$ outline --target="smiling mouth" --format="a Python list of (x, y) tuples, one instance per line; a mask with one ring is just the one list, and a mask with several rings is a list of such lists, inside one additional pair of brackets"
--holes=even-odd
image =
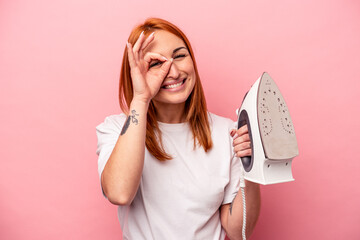
[(175, 84), (166, 85), (161, 88), (166, 89), (171, 89), (179, 87), (184, 84), (184, 83), (187, 79), (186, 77), (185, 79)]

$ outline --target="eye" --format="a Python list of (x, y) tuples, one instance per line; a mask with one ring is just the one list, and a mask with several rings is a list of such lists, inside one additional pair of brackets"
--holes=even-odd
[(174, 59), (182, 58), (186, 56), (185, 54), (181, 54), (174, 56)]
[(162, 62), (158, 61), (156, 62), (154, 62), (149, 65), (149, 68), (151, 68), (162, 64)]

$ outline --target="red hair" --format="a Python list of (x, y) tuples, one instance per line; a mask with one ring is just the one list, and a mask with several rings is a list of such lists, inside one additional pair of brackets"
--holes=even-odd
[[(193, 62), (196, 76), (196, 79), (193, 91), (185, 102), (185, 108), (186, 120), (189, 124), (194, 138), (194, 149), (198, 143), (206, 152), (212, 148), (212, 143), (210, 127), (208, 119), (207, 107), (205, 98), (192, 48), (189, 41), (183, 32), (176, 26), (162, 19), (155, 18), (148, 19), (142, 24), (134, 28), (127, 41), (133, 45), (144, 30), (144, 35), (147, 36), (156, 30), (163, 30), (171, 33), (183, 40), (189, 52)], [(147, 114), (146, 137), (145, 143), (148, 150), (155, 158), (163, 161), (173, 159), (164, 150), (161, 139), (161, 132), (158, 126), (155, 106), (151, 100)], [(129, 111), (129, 107), (133, 97), (133, 89), (130, 71), (130, 67), (128, 59), (127, 48), (125, 47), (120, 77), (119, 92), (119, 101), (121, 110), (128, 115)]]

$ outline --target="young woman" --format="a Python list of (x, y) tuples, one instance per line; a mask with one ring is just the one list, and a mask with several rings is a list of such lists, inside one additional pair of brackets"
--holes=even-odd
[[(120, 106), (124, 113), (107, 117), (103, 123), (97, 126), (98, 146), (97, 152), (99, 156), (98, 165), (103, 192), (110, 202), (119, 206), (118, 215), (123, 234), (123, 239), (224, 239), (226, 233), (230, 239), (241, 239), (243, 212), (241, 194), (237, 194), (240, 184), (243, 169), (238, 158), (251, 154), (250, 142), (246, 126), (236, 130), (232, 121), (208, 112), (204, 95), (191, 46), (187, 38), (181, 30), (172, 24), (162, 19), (152, 18), (134, 29), (130, 35), (124, 54), (120, 80)], [(247, 201), (247, 237), (251, 234), (259, 215), (260, 203), (260, 192), (258, 184), (246, 182), (245, 192)]]

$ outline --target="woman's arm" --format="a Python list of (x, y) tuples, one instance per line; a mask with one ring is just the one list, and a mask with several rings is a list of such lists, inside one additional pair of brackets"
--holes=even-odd
[[(133, 47), (127, 42), (127, 50), (133, 87), (133, 99), (129, 107), (129, 114), (114, 148), (105, 166), (101, 176), (101, 183), (105, 194), (112, 203), (118, 205), (127, 205), (131, 203), (136, 193), (140, 183), (144, 162), (145, 147), (147, 112), (150, 101), (158, 92), (163, 81), (167, 74), (172, 63), (172, 60), (168, 60), (159, 54), (155, 53), (150, 53), (144, 54), (143, 50), (147, 47), (154, 38), (154, 34), (151, 34), (147, 39), (142, 32)], [(161, 67), (156, 71), (149, 71), (149, 65), (152, 60), (156, 60), (163, 63)]]
[[(221, 206), (221, 222), (223, 227), (226, 232), (228, 237), (232, 240), (242, 239), (243, 213), (243, 204), (242, 195), (239, 188), (238, 193), (234, 199), (231, 204), (226, 204)], [(248, 181), (246, 181), (245, 193), (246, 207), (246, 236), (250, 236), (256, 224), (260, 211), (260, 189), (259, 184)], [(237, 130), (233, 130), (231, 133), (233, 140), (234, 151), (237, 157), (242, 157), (251, 155), (251, 144), (250, 139), (248, 134), (248, 130), (246, 125)]]
[(114, 148), (106, 164), (101, 176), (101, 181), (104, 192), (110, 202), (117, 205), (125, 205), (130, 204), (134, 197), (138, 188), (140, 182), (144, 161), (146, 127), (146, 118), (148, 107), (148, 103), (139, 101), (132, 101), (130, 108), (129, 114)]
[[(221, 206), (221, 219), (222, 225), (228, 237), (232, 240), (238, 240), (242, 239), (243, 213), (243, 206), (241, 193), (240, 190), (231, 204), (226, 204)], [(258, 219), (260, 211), (260, 188), (258, 184), (246, 180), (245, 194), (246, 200), (246, 236), (249, 237), (252, 233)]]

